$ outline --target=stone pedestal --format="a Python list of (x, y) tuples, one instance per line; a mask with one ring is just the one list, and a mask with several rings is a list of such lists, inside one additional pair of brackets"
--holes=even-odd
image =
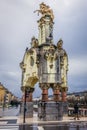
[(66, 99), (66, 91), (62, 91), (62, 101), (64, 102), (68, 101)]
[(54, 89), (54, 101), (60, 101), (60, 93), (59, 89)]
[(33, 117), (33, 102), (26, 102), (26, 117), (29, 118)]
[[(26, 118), (32, 118), (33, 116), (33, 102), (26, 102), (26, 110), (25, 114)], [(21, 108), (21, 113), (19, 114), (23, 115), (24, 113), (24, 106), (25, 108), (24, 103), (22, 103)]]
[(38, 115), (39, 119), (41, 119), (47, 121), (53, 121), (54, 120), (55, 121), (64, 119), (63, 118), (63, 103), (61, 102), (40, 102), (38, 105)]
[(64, 116), (68, 116), (68, 102), (63, 102), (63, 114)]
[(32, 93), (28, 93), (26, 96), (26, 102), (32, 102)]

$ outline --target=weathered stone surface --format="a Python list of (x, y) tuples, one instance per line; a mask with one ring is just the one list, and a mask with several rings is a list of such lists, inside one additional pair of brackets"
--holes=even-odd
[(31, 102), (27, 102), (26, 105), (26, 117), (33, 117), (33, 103)]
[(40, 104), (39, 102), (38, 111), (38, 115), (39, 119), (51, 121), (52, 120), (62, 120), (63, 118), (63, 103), (61, 102), (56, 102), (58, 103), (54, 102), (45, 102), (43, 103), (42, 101)]
[[(31, 49), (29, 46), (29, 49), (27, 48), (24, 55), (23, 60), (20, 64), (20, 66), (22, 70), (22, 91), (24, 91), (27, 87), (30, 88), (34, 88), (35, 84), (38, 82), (39, 82), (39, 86), (42, 90), (42, 101), (45, 101), (41, 103), (43, 104), (39, 104), (38, 114), (40, 118), (43, 118), (43, 120), (62, 120), (63, 114), (64, 109), (63, 111), (64, 106), (66, 109), (65, 104), (63, 107), (63, 102), (65, 101), (66, 103), (66, 92), (68, 89), (67, 84), (67, 80), (68, 62), (68, 57), (66, 52), (63, 48), (63, 43), (62, 39), (59, 40), (57, 44), (57, 46), (53, 41), (53, 24), (54, 24), (53, 20), (54, 18), (52, 10), (47, 5), (42, 3), (41, 5), (40, 3), (40, 10), (34, 11), (37, 12), (38, 12), (42, 14), (42, 16), (38, 21), (39, 35), (38, 39), (34, 37), (31, 40)], [(33, 108), (32, 103), (27, 103), (27, 107), (26, 116), (32, 116), (33, 110)], [(48, 89), (51, 88), (52, 88), (54, 96), (54, 101), (56, 102), (48, 102)], [(44, 11), (43, 9), (42, 7), (44, 7)], [(28, 101), (30, 100), (25, 100)]]
[[(26, 102), (26, 118), (34, 117), (33, 116), (33, 102)], [(23, 116), (24, 110), (24, 102), (21, 107), (21, 113)]]
[(63, 102), (63, 113), (64, 115), (68, 115), (68, 102)]

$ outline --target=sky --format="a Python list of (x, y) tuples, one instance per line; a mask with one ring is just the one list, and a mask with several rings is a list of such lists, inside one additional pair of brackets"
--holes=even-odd
[[(19, 97), (21, 97), (22, 93), (20, 87), (21, 89), (21, 70), (19, 65), (23, 58), (23, 57), (26, 47), (30, 47), (30, 42), (32, 37), (34, 36), (38, 38), (38, 27), (37, 20), (41, 17), (36, 14), (37, 13), (32, 13), (37, 9), (39, 9), (39, 4), (42, 2), (50, 6), (54, 13), (55, 18), (54, 19), (54, 31), (53, 29), (54, 44), (56, 44), (61, 37), (63, 41), (63, 47), (66, 51), (68, 55), (69, 65), (68, 70), (69, 68), (68, 75), (68, 92), (72, 92), (81, 91), (87, 90), (87, 0), (0, 0), (0, 82), (14, 94)], [(34, 97), (38, 97), (41, 93), (41, 91), (38, 87), (38, 84), (35, 86)], [(51, 90), (49, 90), (49, 93), (51, 93)]]

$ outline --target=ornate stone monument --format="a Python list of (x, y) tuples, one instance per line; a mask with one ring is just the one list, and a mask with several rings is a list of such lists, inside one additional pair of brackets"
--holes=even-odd
[[(44, 120), (50, 120), (55, 119), (53, 120), (59, 119), (60, 114), (62, 114), (63, 110), (63, 103), (66, 102), (66, 93), (68, 89), (67, 84), (67, 79), (68, 63), (68, 59), (66, 51), (63, 48), (63, 41), (61, 38), (58, 42), (57, 45), (54, 44), (53, 39), (53, 27), (54, 21), (53, 23), (54, 18), (53, 11), (50, 9), (51, 8), (42, 2), (40, 5), (40, 9), (33, 12), (38, 12), (39, 15), (39, 13), (42, 15), (40, 19), (37, 21), (38, 23), (39, 34), (38, 39), (34, 37), (32, 37), (31, 42), (31, 48), (26, 48), (25, 54), (24, 55), (23, 60), (20, 64), (22, 71), (22, 86), (21, 88), (24, 93), (26, 89), (27, 91), (27, 99), (27, 103), (28, 105), (30, 101), (32, 105), (32, 92), (34, 91), (34, 87), (37, 82), (39, 82), (39, 87), (41, 88), (42, 92), (42, 100), (39, 104), (38, 112), (38, 116)], [(51, 102), (49, 102), (48, 97), (48, 89), (51, 88), (52, 88), (53, 92), (53, 101)]]

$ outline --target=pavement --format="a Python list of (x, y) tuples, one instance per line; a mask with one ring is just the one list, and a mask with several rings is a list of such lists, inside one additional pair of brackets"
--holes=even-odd
[[(41, 119), (39, 119), (36, 112), (34, 112), (33, 117), (34, 118), (26, 118), (25, 121), (26, 123), (24, 124), (45, 124), (50, 123), (48, 124), (52, 123), (50, 124), (54, 123), (52, 124), (57, 123), (61, 123), (59, 124), (63, 123), (61, 124), (65, 123), (64, 124), (70, 123), (74, 123), (78, 122), (79, 123), (84, 122), (82, 123), (87, 123), (87, 117), (80, 117), (80, 120), (74, 120), (74, 117), (64, 116), (63, 119), (64, 120), (58, 121), (59, 120), (55, 121), (44, 121)], [(19, 110), (19, 108), (15, 109), (15, 108), (11, 110), (9, 108), (8, 113), (6, 109), (6, 111), (2, 117), (0, 117), (0, 125), (3, 125), (6, 124), (4, 125), (9, 124), (15, 124), (19, 125), (23, 124), (23, 115), (18, 114)], [(10, 115), (9, 113), (10, 111)]]
[(10, 124), (16, 124), (19, 117), (19, 115), (20, 107), (12, 107), (10, 108), (5, 108), (4, 110), (0, 108), (0, 125), (2, 125), (5, 124), (3, 125)]
[(41, 119), (39, 119), (36, 112), (34, 112), (33, 117), (34, 118), (26, 118), (25, 121), (27, 123), (23, 123), (23, 116), (22, 114), (21, 116), (19, 112), (20, 108), (14, 108), (10, 109), (6, 109), (4, 112), (4, 113), (1, 114), (0, 121), (0, 130), (61, 130), (59, 129), (64, 130), (71, 130), (71, 129), (75, 130), (79, 129), (77, 130), (87, 130), (87, 117), (80, 117), (80, 120), (74, 120), (74, 117), (70, 117), (66, 116), (63, 117), (63, 120), (59, 121), (44, 121)]
[[(26, 118), (25, 121), (26, 123), (24, 124), (46, 124), (50, 123), (48, 124), (52, 123), (50, 124), (54, 123), (52, 124), (57, 123), (62, 124), (60, 123), (64, 124), (71, 123), (77, 123), (75, 122), (79, 123), (84, 122), (82, 123), (87, 123), (87, 117), (80, 117), (80, 119), (79, 120), (75, 120), (74, 117), (64, 116), (63, 119), (64, 120), (58, 121), (59, 120), (55, 121), (45, 121), (38, 119), (37, 115), (38, 114), (34, 113), (33, 118)], [(22, 124), (23, 122), (23, 116), (19, 116), (18, 120), (17, 121), (18, 124)]]
[(74, 118), (72, 117), (65, 116), (62, 121), (45, 121), (38, 119), (37, 114), (38, 113), (34, 113), (33, 118), (26, 118), (26, 123), (23, 123), (23, 117), (22, 115), (12, 116), (5, 116), (0, 118), (0, 130), (61, 130), (59, 129), (64, 130), (71, 130), (71, 129), (75, 130), (79, 129), (77, 130), (87, 130), (87, 117), (80, 117), (80, 120), (74, 120)]

